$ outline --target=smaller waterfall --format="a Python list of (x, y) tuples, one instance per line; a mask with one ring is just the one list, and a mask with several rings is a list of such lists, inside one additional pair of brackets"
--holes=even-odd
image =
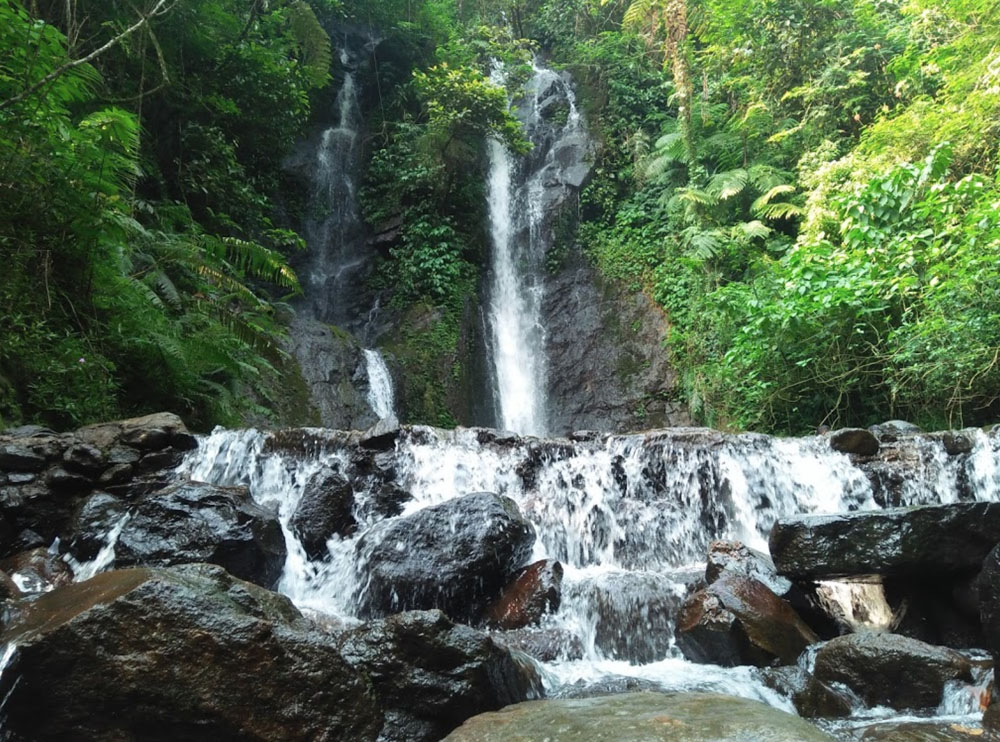
[(396, 417), (392, 379), (383, 356), (379, 351), (372, 349), (364, 349), (364, 353), (369, 383), (368, 401), (373, 410), (380, 419)]

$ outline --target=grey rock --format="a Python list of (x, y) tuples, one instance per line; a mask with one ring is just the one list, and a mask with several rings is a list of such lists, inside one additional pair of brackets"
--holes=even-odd
[(779, 520), (773, 527), (769, 542), (770, 551), (779, 572), (794, 579), (829, 579), (867, 575), (931, 577), (978, 569), (991, 550), (1000, 540), (1000, 503), (956, 503), (824, 516), (796, 516)]
[(46, 457), (39, 454), (26, 444), (10, 442), (0, 444), (0, 469), (8, 471), (21, 472), (38, 472), (46, 466)]
[(863, 456), (872, 456), (878, 453), (880, 445), (877, 437), (869, 430), (857, 428), (846, 428), (830, 432), (829, 437), (830, 447), (835, 451)]
[(870, 632), (862, 632), (832, 639), (821, 648), (816, 657), (815, 678), (826, 683), (842, 683), (851, 689), (869, 706), (883, 705), (898, 709), (936, 708), (940, 702), (945, 684), (952, 680), (972, 681), (972, 665), (964, 656), (955, 651), (894, 634)]

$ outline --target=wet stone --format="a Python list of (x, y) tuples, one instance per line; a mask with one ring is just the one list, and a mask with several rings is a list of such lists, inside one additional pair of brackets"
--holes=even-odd
[(67, 469), (89, 475), (95, 475), (101, 472), (106, 464), (106, 457), (97, 447), (87, 443), (78, 443), (68, 447), (63, 456), (63, 462)]
[(36, 472), (42, 470), (46, 464), (46, 457), (37, 453), (26, 445), (15, 443), (0, 444), (0, 469), (17, 472)]
[(45, 476), (45, 481), (46, 485), (54, 490), (62, 492), (81, 492), (91, 488), (94, 483), (90, 476), (83, 474), (69, 471), (61, 467), (55, 467), (47, 472)]

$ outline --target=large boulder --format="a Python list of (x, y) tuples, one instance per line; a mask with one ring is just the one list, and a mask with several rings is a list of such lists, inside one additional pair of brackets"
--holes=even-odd
[(64, 586), (35, 600), (2, 638), (17, 643), (17, 650), (0, 680), (0, 691), (7, 700), (5, 730), (16, 740), (112, 740), (139, 739), (150, 742), (238, 740), (375, 740), (383, 721), (366, 678), (343, 659), (333, 639), (312, 627), (286, 598), (238, 580), (214, 565), (193, 565), (170, 569), (139, 569), (103, 573), (86, 582)]
[(880, 445), (879, 441), (871, 431), (864, 429), (847, 428), (834, 431), (829, 434), (829, 442), (832, 449), (840, 452), (862, 456), (873, 456), (879, 452)]
[(327, 555), (326, 541), (334, 535), (347, 536), (355, 530), (356, 522), (353, 512), (354, 504), (354, 491), (350, 481), (341, 474), (332, 470), (326, 469), (318, 472), (309, 479), (289, 524), (293, 532), (297, 535), (310, 558), (319, 559)]
[(953, 680), (972, 681), (972, 665), (969, 660), (956, 651), (895, 634), (872, 632), (861, 632), (836, 638), (826, 643), (819, 651), (816, 657), (814, 674), (817, 679), (826, 683), (841, 683), (847, 686), (869, 706), (887, 706), (898, 709), (936, 708), (940, 703), (945, 684)]
[(829, 579), (872, 574), (923, 578), (978, 570), (988, 553), (1000, 540), (1000, 503), (973, 502), (900, 508), (868, 512), (855, 512), (838, 515), (802, 515), (779, 520), (772, 529), (769, 542), (770, 551), (779, 572), (794, 579)]
[(515, 571), (524, 565), (530, 555), (535, 537), (532, 526), (521, 514), (513, 500), (490, 493), (478, 493), (456, 498), (409, 515), (380, 523), (363, 535), (356, 545), (360, 582), (364, 587), (357, 600), (362, 617), (376, 617), (406, 610), (439, 608), (458, 620), (473, 620), (496, 597)]
[(520, 570), (506, 587), (500, 597), (488, 606), (482, 619), (489, 627), (504, 630), (513, 630), (537, 624), (545, 614), (556, 612), (560, 606), (563, 571), (562, 565), (558, 561), (540, 560)]
[(691, 596), (682, 609), (677, 621), (676, 634), (677, 645), (685, 656), (692, 661), (729, 666), (748, 664), (764, 667), (781, 664), (793, 664), (808, 645), (818, 641), (818, 637), (804, 622), (794, 609), (760, 581), (739, 573), (724, 572), (715, 582)]
[(345, 633), (340, 640), (340, 649), (346, 659), (371, 679), (379, 704), (385, 711), (386, 724), (380, 736), (380, 742), (436, 742), (470, 716), (540, 696), (540, 680), (530, 664), (516, 662), (509, 650), (494, 643), (486, 634), (453, 622), (437, 610), (405, 612), (382, 620), (372, 621)]
[(446, 738), (443, 742), (546, 742), (560, 740), (584, 740), (591, 742), (743, 742), (832, 742), (832, 738), (804, 720), (755, 701), (709, 693), (668, 694), (648, 692), (639, 692), (589, 698), (555, 699), (523, 703), (472, 718)]
[(992, 684), (989, 702), (984, 714), (983, 723), (988, 730), (1000, 736), (1000, 688), (998, 688), (996, 667), (1000, 664), (1000, 545), (997, 545), (988, 555), (983, 564), (982, 570), (978, 578), (978, 593), (982, 626), (986, 648), (991, 652), (994, 662), (994, 680)]
[(267, 587), (274, 585), (280, 576), (286, 556), (285, 542), (277, 516), (256, 505), (245, 487), (226, 487), (191, 481), (180, 482), (131, 502), (102, 493), (95, 494), (85, 503), (75, 519), (69, 538), (75, 557), (82, 560), (93, 559), (113, 529), (120, 528), (115, 548), (113, 565), (118, 567), (141, 566), (164, 566), (203, 562), (218, 564), (237, 577)]

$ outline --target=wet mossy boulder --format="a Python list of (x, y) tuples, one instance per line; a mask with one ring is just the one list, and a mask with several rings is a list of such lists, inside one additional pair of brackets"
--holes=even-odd
[(638, 692), (607, 696), (526, 702), (472, 718), (446, 738), (444, 742), (554, 742), (558, 740), (584, 740), (591, 742), (766, 742), (832, 742), (832, 738), (805, 720), (755, 701), (712, 693), (689, 693), (669, 694), (649, 692)]
[(39, 742), (51, 740), (141, 740), (152, 742), (239, 740), (375, 740), (383, 722), (368, 680), (343, 658), (333, 639), (307, 622), (287, 598), (236, 579), (215, 565), (191, 565), (168, 569), (141, 569), (106, 572), (84, 582), (61, 587), (29, 603), (2, 637), (5, 642), (16, 642), (17, 649), (0, 682), (0, 689), (7, 700), (5, 730), (13, 740)]

